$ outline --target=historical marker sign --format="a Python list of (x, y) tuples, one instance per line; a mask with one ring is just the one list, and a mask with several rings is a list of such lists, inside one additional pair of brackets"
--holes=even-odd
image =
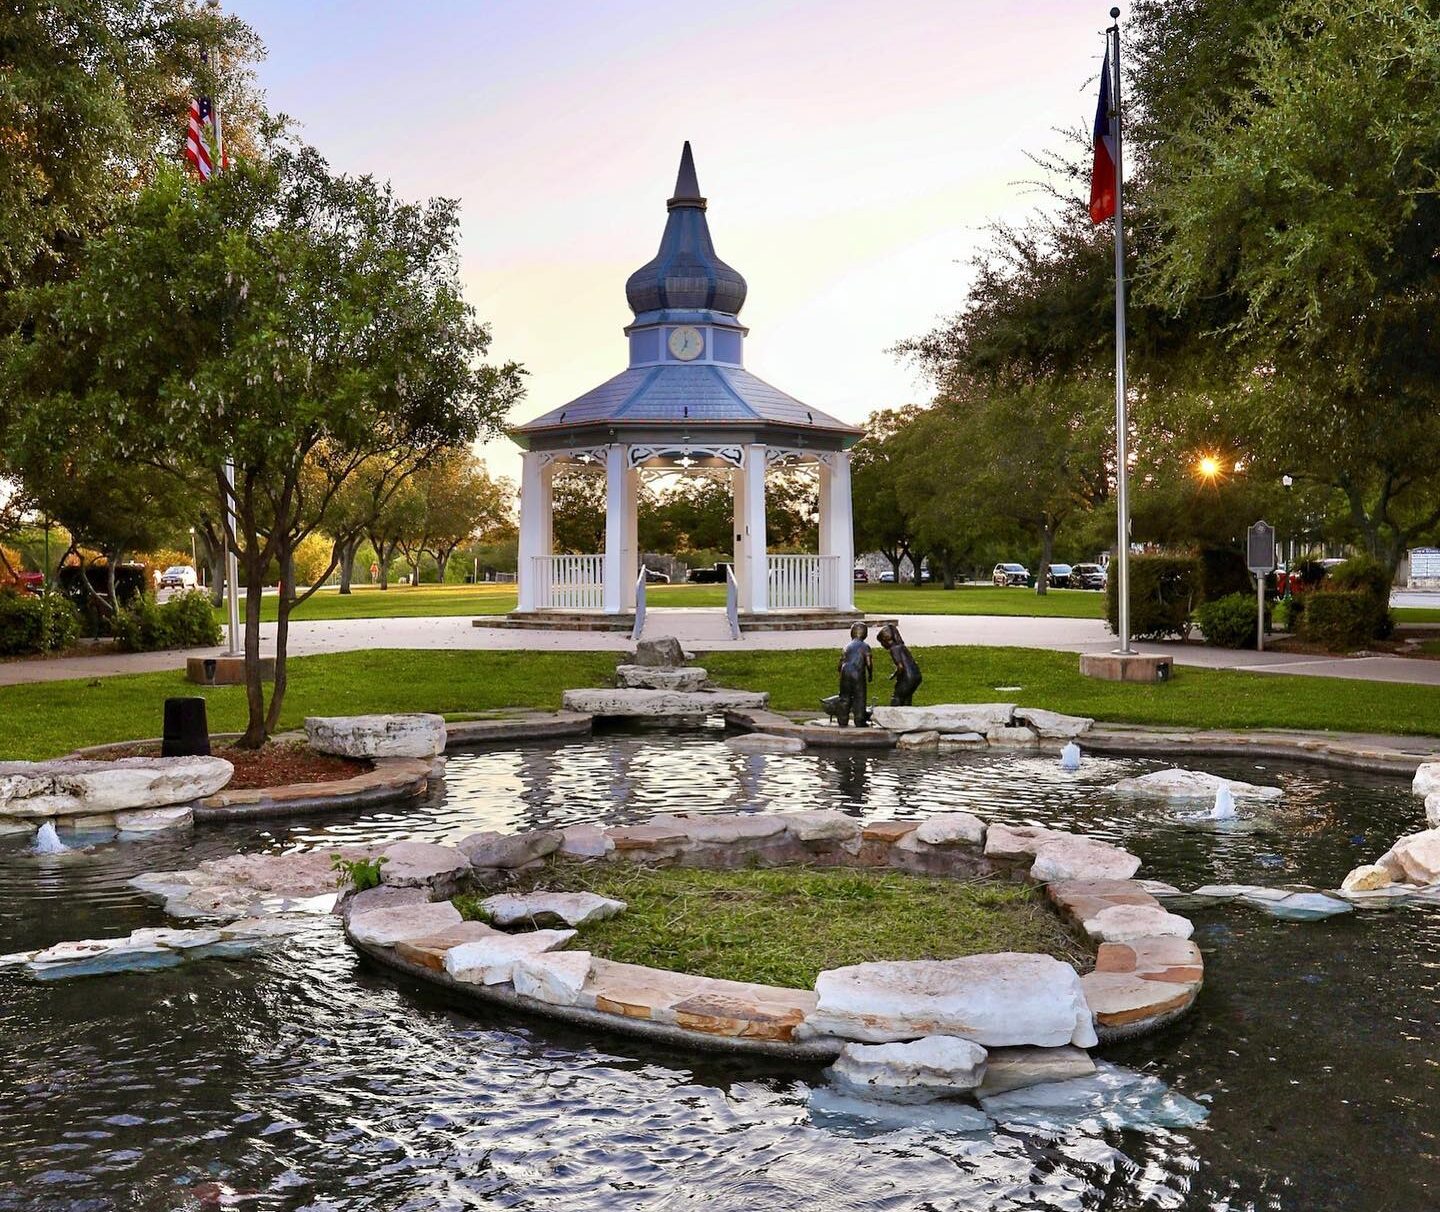
[(1276, 545), (1274, 528), (1262, 520), (1249, 527), (1247, 534), (1247, 564), (1250, 572), (1262, 576), (1267, 575), (1276, 569)]

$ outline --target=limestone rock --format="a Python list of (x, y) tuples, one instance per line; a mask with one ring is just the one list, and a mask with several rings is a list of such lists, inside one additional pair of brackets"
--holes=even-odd
[(1082, 987), (1097, 1024), (1110, 1029), (1131, 1028), (1131, 1033), (1141, 1026), (1189, 1006), (1198, 991), (1199, 981), (1185, 983), (1147, 979), (1143, 974), (1093, 971), (1080, 978)]
[(805, 1032), (868, 1042), (890, 1042), (930, 1035), (956, 1035), (985, 1046), (1026, 1045), (1091, 1047), (1096, 1041), (1092, 1019), (1074, 968), (1052, 957), (1033, 953), (995, 953), (942, 961), (904, 961), (868, 963), (822, 972), (816, 980), (817, 1007), (806, 1019)]
[(782, 822), (782, 827), (802, 843), (821, 842), (857, 843), (861, 836), (861, 825), (856, 819), (836, 810), (820, 809), (779, 814), (774, 818)]
[(462, 944), (445, 952), (444, 968), (455, 980), (467, 983), (491, 985), (511, 981), (516, 963), (523, 958), (559, 949), (576, 935), (574, 930), (539, 930), (515, 935), (497, 934)]
[(686, 717), (719, 715), (728, 710), (763, 708), (768, 705), (769, 697), (767, 693), (732, 690), (677, 691), (648, 689), (599, 688), (568, 690), (563, 693), (563, 705), (566, 710), (602, 717)]
[(452, 895), (458, 890), (461, 880), (472, 868), (465, 853), (455, 847), (426, 842), (402, 841), (389, 846), (381, 855), (385, 860), (380, 869), (381, 884), (397, 887), (431, 889), (442, 895)]
[(977, 1097), (991, 1097), (1005, 1092), (1039, 1084), (1089, 1076), (1095, 1072), (1095, 1065), (1086, 1051), (1075, 1047), (1061, 1047), (1049, 1048), (1026, 1046), (990, 1050), (983, 1080), (975, 1093)]
[(502, 927), (520, 924), (558, 921), (570, 926), (578, 926), (615, 916), (626, 908), (625, 902), (586, 892), (557, 892), (535, 891), (523, 894), (500, 894), (486, 898), (480, 905), (496, 925)]
[(352, 915), (348, 925), (349, 933), (355, 941), (380, 946), (391, 946), (399, 941), (433, 935), (461, 922), (462, 918), (455, 906), (447, 901), (374, 909), (365, 913)]
[(561, 831), (562, 839), (559, 849), (560, 854), (568, 857), (587, 858), (602, 858), (614, 849), (614, 844), (608, 837), (604, 829), (595, 824), (580, 824), (567, 827)]
[(968, 812), (953, 812), (930, 817), (921, 822), (914, 830), (912, 835), (915, 840), (933, 846), (945, 846), (961, 844), (977, 846), (983, 845), (986, 831), (986, 823)]
[(1153, 906), (1120, 904), (1110, 906), (1083, 922), (1084, 930), (1093, 938), (1101, 942), (1125, 942), (1153, 936), (1165, 936), (1189, 939), (1193, 931), (1193, 925), (1188, 919)]
[(1396, 882), (1390, 871), (1378, 864), (1364, 864), (1353, 869), (1342, 881), (1341, 890), (1349, 892), (1368, 892), (1386, 888)]
[(336, 890), (336, 872), (332, 864), (335, 856), (347, 859), (374, 859), (380, 852), (378, 848), (369, 846), (340, 846), (287, 854), (249, 853), (202, 861), (187, 882), (196, 885), (223, 886), (251, 891), (303, 897), (319, 896)]
[(617, 667), (616, 674), (617, 685), (622, 688), (682, 691), (697, 691), (703, 689), (707, 683), (707, 671), (699, 667), (666, 668), (633, 664), (622, 664)]
[(512, 967), (512, 980), (516, 993), (553, 1005), (566, 1006), (575, 1005), (591, 972), (592, 954), (586, 951), (555, 951), (519, 958)]
[(977, 732), (960, 732), (948, 734), (941, 733), (939, 743), (941, 749), (975, 749), (988, 747), (988, 742), (984, 734)]
[(1043, 739), (1073, 739), (1089, 731), (1093, 726), (1094, 720), (1087, 717), (1078, 717), (1036, 708), (1017, 707), (1014, 712), (1015, 722), (1027, 724)]
[(429, 758), (443, 753), (447, 739), (444, 719), (441, 715), (421, 713), (361, 715), (344, 717), (307, 717), (304, 723), (309, 746), (318, 752), (353, 758), (386, 758), (390, 757)]
[(121, 834), (149, 833), (189, 827), (193, 824), (193, 812), (189, 805), (166, 807), (117, 812), (114, 816), (114, 826)]
[(940, 739), (940, 732), (933, 730), (902, 733), (896, 741), (897, 748), (910, 749), (925, 749), (938, 747)]
[(214, 757), (135, 757), (109, 761), (70, 759), (45, 762), (0, 762), (0, 816), (29, 819), (124, 812), (188, 804), (220, 791), (234, 775), (230, 762)]
[(844, 1088), (885, 1101), (923, 1103), (966, 1093), (980, 1085), (986, 1071), (986, 1049), (961, 1037), (932, 1035), (914, 1041), (870, 1045), (847, 1043), (829, 1072), (832, 1081)]
[(634, 657), (634, 664), (644, 667), (657, 668), (677, 668), (685, 665), (686, 655), (679, 640), (669, 635), (650, 639), (643, 639), (637, 642)]
[(1128, 1128), (1150, 1132), (1158, 1128), (1191, 1128), (1205, 1121), (1208, 1114), (1205, 1107), (1172, 1091), (1158, 1078), (1101, 1061), (1090, 1076), (1029, 1086), (996, 1095), (979, 1094), (980, 1106), (1004, 1126), (1035, 1127), (1051, 1133), (1099, 1123), (1113, 1130)]
[(1377, 864), (1389, 872), (1396, 881), (1424, 887), (1440, 882), (1440, 827), (1403, 836), (1383, 855), (1377, 860)]
[(1294, 892), (1282, 898), (1265, 902), (1261, 907), (1274, 917), (1292, 921), (1312, 921), (1352, 912), (1354, 907), (1345, 900), (1318, 892)]
[(1226, 786), (1236, 800), (1268, 800), (1280, 798), (1284, 793), (1280, 787), (1258, 785), (1227, 779), (1208, 773), (1177, 768), (1169, 768), (1118, 781), (1111, 789), (1118, 793), (1173, 799), (1193, 799), (1213, 801), (1219, 787)]
[(383, 885), (343, 895), (333, 910), (346, 924), (353, 917), (378, 909), (425, 903), (430, 899), (426, 890), (418, 887), (395, 887)]
[(987, 742), (992, 745), (1016, 747), (1032, 747), (1039, 744), (1039, 736), (1027, 726), (1009, 726), (997, 725), (988, 729), (986, 735)]
[(661, 814), (651, 818), (648, 824), (681, 836), (688, 842), (699, 844), (731, 844), (743, 841), (757, 841), (781, 834), (786, 829), (784, 816), (765, 813), (701, 813), (695, 815)]
[(1044, 841), (1037, 847), (1035, 860), (1030, 869), (1031, 878), (1038, 881), (1081, 879), (1111, 879), (1128, 880), (1140, 867), (1140, 858), (1118, 847), (1102, 841), (1080, 836), (1057, 836)]
[(1418, 767), (1412, 783), (1412, 787), (1415, 794), (1427, 798), (1433, 794), (1440, 791), (1440, 761), (1431, 761), (1422, 764)]
[(1433, 827), (1440, 826), (1440, 792), (1432, 792), (1425, 797), (1424, 804), (1426, 813), (1427, 823)]
[(727, 738), (726, 743), (727, 747), (741, 753), (752, 754), (794, 754), (804, 751), (804, 742), (800, 737), (762, 733), (745, 733)]
[(1056, 838), (1076, 836), (1038, 826), (1015, 826), (993, 822), (987, 829), (985, 841), (985, 857), (1010, 860), (1034, 857), (1041, 845)]
[(512, 834), (484, 831), (470, 834), (460, 839), (457, 845), (474, 868), (490, 868), (513, 869), (549, 855), (560, 848), (565, 836), (558, 830), (538, 830)]
[(922, 707), (875, 706), (871, 710), (875, 723), (889, 730), (900, 733), (923, 731), (936, 731), (942, 734), (969, 733), (985, 734), (994, 726), (1009, 726), (1015, 709), (1015, 704), (986, 703), (982, 704), (950, 704)]

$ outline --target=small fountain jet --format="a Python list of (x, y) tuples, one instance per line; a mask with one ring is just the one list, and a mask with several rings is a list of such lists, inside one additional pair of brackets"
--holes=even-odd
[(1081, 749), (1073, 740), (1066, 743), (1061, 752), (1060, 763), (1060, 769), (1067, 771), (1074, 771), (1080, 769), (1081, 759)]
[(33, 849), (34, 853), (42, 855), (54, 855), (68, 852), (72, 849), (60, 841), (54, 823), (47, 821), (40, 826), (37, 832)]

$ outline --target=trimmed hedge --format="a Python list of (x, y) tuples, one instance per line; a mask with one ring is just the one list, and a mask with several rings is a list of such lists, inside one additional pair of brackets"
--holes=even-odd
[[(1130, 598), (1130, 630), (1134, 638), (1147, 639), (1184, 638), (1190, 629), (1190, 613), (1198, 595), (1199, 562), (1191, 557), (1132, 555), (1129, 560)], [(1112, 632), (1119, 633), (1118, 608), (1118, 577), (1112, 573), (1106, 582), (1107, 616)]]
[(1199, 568), (1198, 597), (1201, 602), (1215, 601), (1233, 594), (1254, 594), (1254, 580), (1247, 566), (1245, 552), (1236, 547), (1214, 546), (1200, 549), (1197, 557)]
[(1375, 601), (1372, 593), (1356, 590), (1327, 590), (1308, 595), (1300, 622), (1302, 638), (1331, 650), (1342, 651), (1360, 648), (1376, 637), (1379, 624)]
[(0, 589), (0, 656), (23, 655), (61, 650), (73, 644), (79, 635), (80, 618), (73, 606), (63, 598), (54, 594), (39, 596), (5, 587)]
[(1366, 639), (1387, 637), (1393, 629), (1393, 621), (1389, 612), (1391, 580), (1388, 570), (1377, 560), (1367, 555), (1357, 555), (1334, 567), (1322, 587), (1320, 592), (1362, 592), (1372, 600), (1372, 630)]
[(1254, 597), (1241, 593), (1233, 593), (1212, 601), (1203, 602), (1196, 608), (1195, 617), (1207, 643), (1222, 647), (1239, 649), (1256, 647), (1257, 604)]
[(116, 614), (112, 626), (117, 646), (123, 651), (134, 652), (216, 645), (221, 641), (221, 629), (206, 591), (196, 589), (178, 593), (162, 605), (147, 593)]

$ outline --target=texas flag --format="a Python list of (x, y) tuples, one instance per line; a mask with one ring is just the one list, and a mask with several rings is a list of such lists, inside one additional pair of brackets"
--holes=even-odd
[(1094, 156), (1090, 203), (1090, 215), (1093, 224), (1098, 224), (1115, 215), (1118, 123), (1111, 123), (1111, 75), (1107, 45), (1094, 126)]

